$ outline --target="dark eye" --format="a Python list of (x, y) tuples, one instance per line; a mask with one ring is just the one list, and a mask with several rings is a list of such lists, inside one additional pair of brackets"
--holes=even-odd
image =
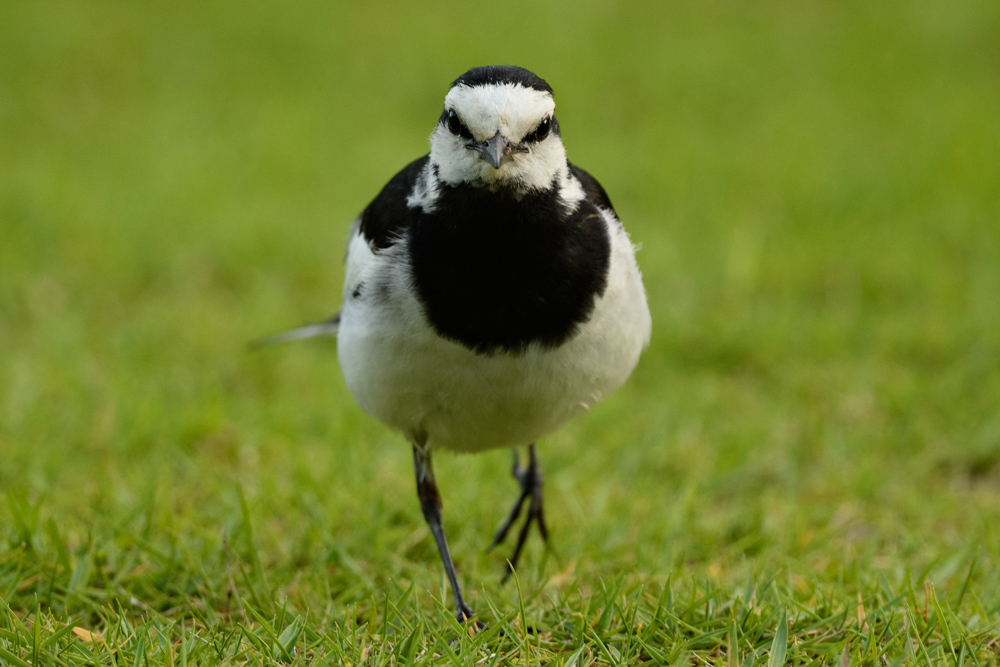
[(525, 141), (537, 142), (546, 138), (550, 132), (551, 124), (551, 119), (547, 116), (532, 133), (525, 137)]
[(449, 110), (447, 118), (447, 123), (449, 131), (453, 134), (470, 140), (473, 138), (470, 131), (467, 129), (458, 117), (454, 110)]

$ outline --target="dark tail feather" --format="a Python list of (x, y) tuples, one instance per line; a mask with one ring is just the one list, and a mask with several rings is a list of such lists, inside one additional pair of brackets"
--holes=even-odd
[(340, 314), (338, 313), (327, 321), (305, 325), (297, 328), (255, 340), (250, 343), (250, 348), (255, 349), (276, 344), (285, 343), (314, 337), (327, 336), (335, 336), (339, 328)]

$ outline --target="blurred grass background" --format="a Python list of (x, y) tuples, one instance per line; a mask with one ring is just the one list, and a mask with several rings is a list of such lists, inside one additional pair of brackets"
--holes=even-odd
[[(656, 613), (660, 592), (713, 590), (704, 617), (723, 621), (775, 588), (760, 625), (773, 633), (778, 608), (854, 617), (863, 599), (883, 605), (881, 651), (904, 655), (897, 607), (918, 608), (936, 589), (945, 621), (927, 626), (930, 665), (955, 636), (996, 638), (1000, 609), (1000, 6), (996, 2), (720, 2), (540, 4), (516, 1), (482, 10), (442, 3), (354, 6), (338, 3), (4, 3), (0, 10), (0, 491), (0, 595), (13, 619), (46, 618), (55, 646), (66, 623), (108, 633), (128, 618), (153, 619), (211, 637), (232, 627), (234, 613), (257, 629), (284, 604), (309, 628), (347, 627), (370, 614), (369, 642), (394, 591), (415, 586), (399, 621), (436, 613), (432, 599), (448, 600), (439, 562), (416, 503), (407, 444), (360, 413), (343, 386), (332, 341), (247, 353), (249, 339), (333, 313), (339, 304), (345, 234), (351, 221), (396, 170), (423, 153), (449, 83), (470, 66), (513, 62), (551, 82), (569, 157), (601, 179), (637, 244), (654, 319), (654, 341), (626, 389), (541, 445), (555, 553), (531, 544), (521, 582), (532, 590), (527, 622), (555, 628), (574, 615), (590, 618), (592, 599), (622, 600), (623, 620), (603, 629), (629, 638), (631, 609), (665, 633), (654, 642), (717, 659), (728, 647), (725, 633), (672, 633)], [(474, 457), (437, 457), (449, 539), (475, 609), (519, 612), (516, 589), (498, 587), (504, 553), (482, 551), (515, 494), (506, 451)], [(598, 643), (552, 630), (533, 655), (563, 659), (579, 646), (602, 661)], [(765, 661), (771, 638), (739, 624), (739, 655)], [(861, 655), (860, 640), (830, 622), (829, 655)], [(984, 639), (964, 655), (996, 661), (997, 641)], [(0, 641), (15, 642), (19, 625), (11, 619)], [(820, 659), (800, 646), (796, 660)]]

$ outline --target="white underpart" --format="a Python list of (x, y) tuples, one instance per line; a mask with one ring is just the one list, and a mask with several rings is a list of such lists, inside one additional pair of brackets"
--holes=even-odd
[[(602, 211), (612, 246), (607, 288), (597, 301), (590, 318), (573, 338), (555, 349), (533, 344), (522, 354), (477, 355), (466, 347), (438, 336), (426, 322), (413, 289), (404, 240), (374, 254), (357, 229), (350, 243), (338, 345), (339, 359), (349, 391), (365, 412), (416, 441), (426, 440), (430, 448), (472, 451), (529, 444), (583, 413), (624, 383), (650, 339), (650, 317), (641, 278), (627, 234), (610, 211)], [(362, 282), (361, 298), (353, 298), (353, 292)]]
[[(532, 189), (547, 189), (555, 179), (563, 177), (566, 171), (566, 154), (560, 138), (554, 131), (540, 142), (526, 144), (530, 152), (514, 154), (512, 160), (496, 168), (483, 160), (480, 153), (467, 147), (468, 139), (452, 134), (445, 125), (438, 124), (430, 137), (430, 161), (437, 166), (439, 179), (447, 184), (472, 183), (492, 188), (511, 187), (521, 191)], [(552, 115), (555, 107), (551, 94), (516, 84), (493, 84), (471, 87), (460, 85), (451, 89), (445, 99), (445, 109), (453, 109), (478, 142), (492, 138), (498, 130), (510, 143), (519, 144), (543, 119)]]

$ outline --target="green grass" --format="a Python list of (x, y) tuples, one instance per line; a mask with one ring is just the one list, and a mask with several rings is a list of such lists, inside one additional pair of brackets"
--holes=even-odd
[[(396, 664), (995, 665), (1000, 661), (1000, 32), (1000, 5), (990, 1), (576, 3), (572, 9), (517, 1), (488, 8), (406, 4), (366, 10), (323, 3), (3, 3), (0, 17), (0, 665)], [(637, 243), (654, 319), (654, 340), (628, 385), (609, 401), (541, 444), (553, 549), (531, 542), (517, 584), (499, 585), (506, 551), (483, 552), (515, 494), (507, 452), (436, 458), (451, 546), (469, 598), (488, 630), (472, 637), (454, 623), (445, 579), (416, 500), (407, 444), (362, 414), (347, 394), (330, 340), (247, 353), (247, 340), (326, 315), (338, 308), (346, 227), (394, 171), (423, 152), (449, 81), (472, 65), (503, 62), (526, 65), (553, 83), (569, 156), (602, 180)]]

